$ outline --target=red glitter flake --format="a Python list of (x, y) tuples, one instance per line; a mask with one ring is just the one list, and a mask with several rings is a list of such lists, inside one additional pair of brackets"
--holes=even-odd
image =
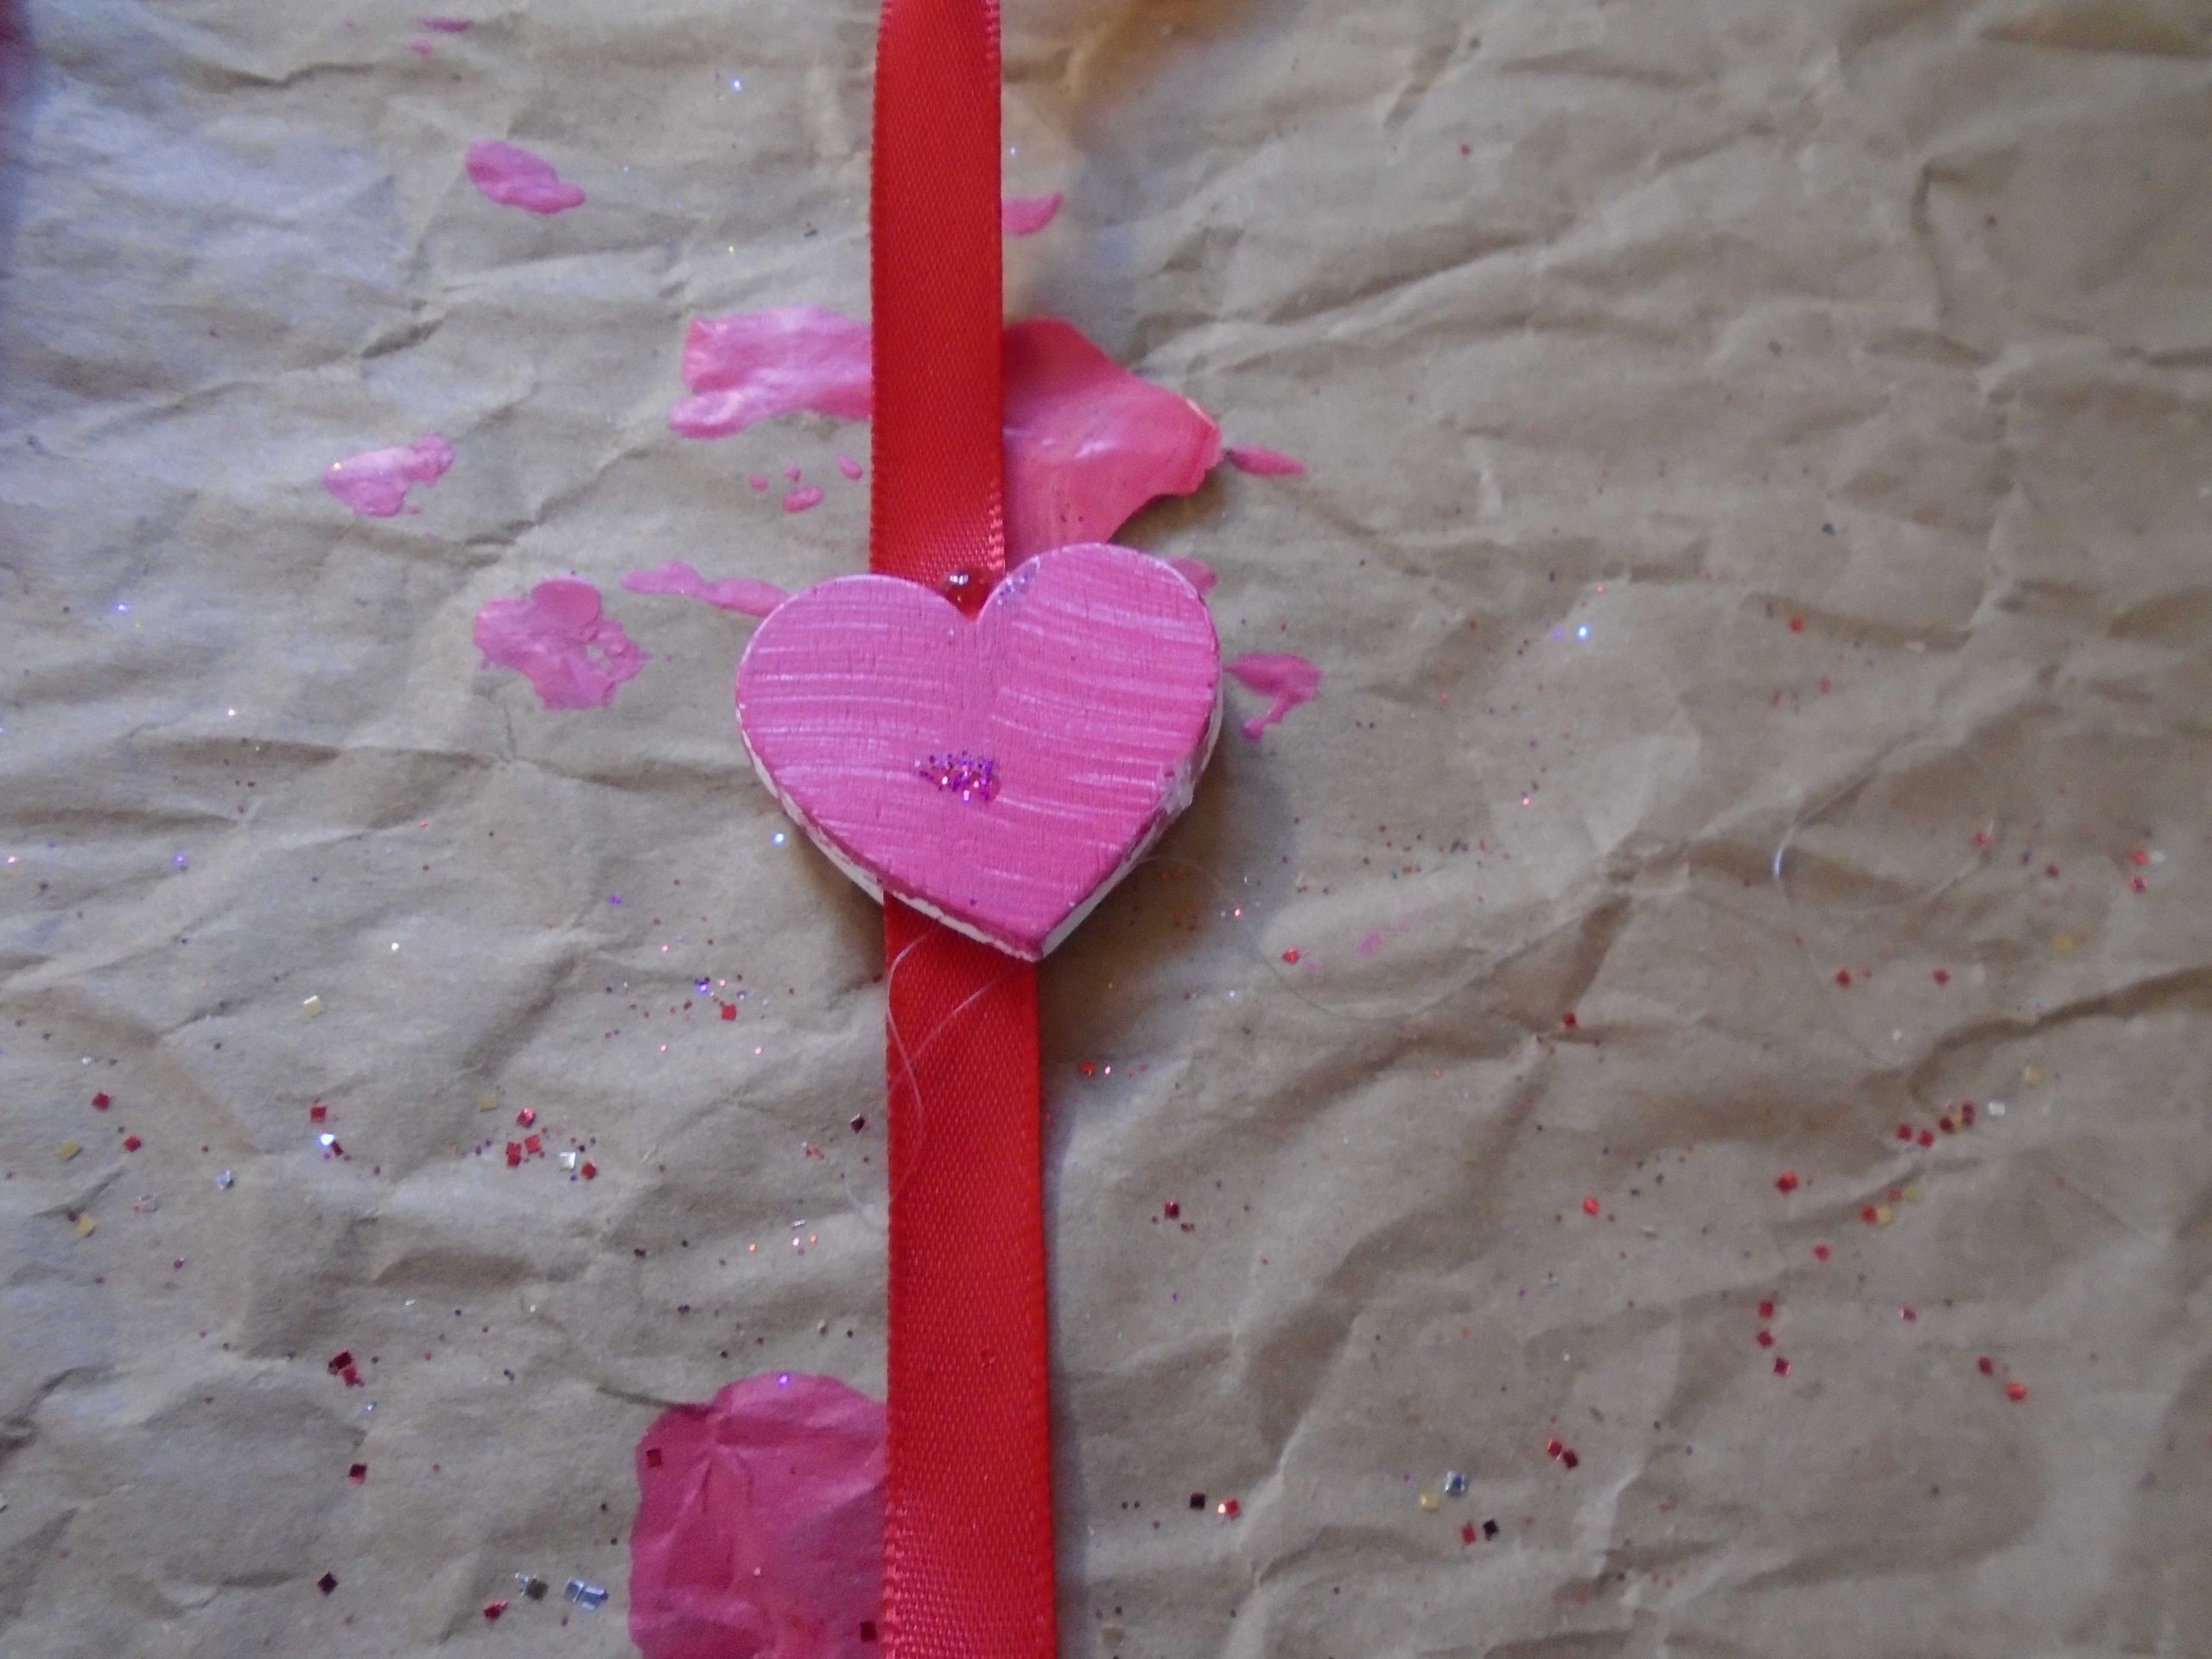
[(102, 1091), (95, 1094), (92, 1098), (91, 1103), (94, 1109), (105, 1111), (112, 1104), (111, 1097), (108, 1093)]
[(1900, 1306), (1900, 1318), (1906, 1322), (1916, 1322), (1917, 1317), (1916, 1310), (1910, 1305)]
[(1773, 1362), (1773, 1372), (1778, 1376), (1788, 1376), (1791, 1369), (1791, 1362), (1783, 1357), (1777, 1356)]
[(334, 1574), (327, 1572), (317, 1580), (317, 1587), (326, 1597), (331, 1594), (338, 1586), (340, 1582)]
[(1463, 1523), (1460, 1531), (1463, 1546), (1471, 1546), (1476, 1542), (1478, 1535), (1478, 1529), (1473, 1522)]
[(2130, 855), (2132, 862), (2139, 867), (2146, 866), (2150, 861), (2149, 850), (2139, 849), (2133, 851)]
[(509, 1141), (505, 1146), (505, 1160), (510, 1168), (518, 1166), (523, 1158), (523, 1147), (519, 1142)]
[(658, 1447), (647, 1447), (645, 1452), (645, 1459), (646, 1466), (650, 1468), (660, 1468), (663, 1463), (663, 1454)]
[(1862, 1221), (1868, 1224), (1875, 1224), (1878, 1218), (1878, 1212), (1875, 1206), (1866, 1205), (1862, 1207), (1860, 1213)]
[(2005, 1393), (2008, 1399), (2015, 1402), (2024, 1401), (2028, 1395), (2027, 1385), (2016, 1381), (2006, 1383)]
[(1578, 1014), (1573, 1010), (1568, 1010), (1562, 1014), (1562, 1024), (1564, 1028), (1571, 1030), (1577, 1028), (1579, 1024)]
[(1582, 1209), (1586, 1215), (1596, 1217), (1600, 1211), (1599, 1200), (1594, 1196), (1586, 1196), (1582, 1201)]
[(1578, 1454), (1572, 1447), (1563, 1450), (1560, 1455), (1560, 1460), (1564, 1467), (1571, 1471), (1579, 1466), (1580, 1459)]
[(1773, 1319), (1777, 1303), (1771, 1299), (1762, 1299), (1758, 1305), (1758, 1316), (1763, 1319)]
[(1986, 1356), (1980, 1356), (1976, 1362), (1980, 1373), (1985, 1376), (1993, 1375), (1994, 1366), (1993, 1357)]
[(2138, 893), (2142, 893), (2147, 891), (2147, 880), (2140, 875), (2131, 878), (2130, 883), (2131, 890)]
[(506, 1610), (508, 1604), (506, 1599), (502, 1599), (486, 1603), (481, 1611), (484, 1618), (488, 1621), (497, 1621)]
[(365, 1463), (355, 1463), (349, 1467), (347, 1479), (355, 1484), (365, 1484), (367, 1476), (368, 1469)]
[(1560, 1458), (1566, 1449), (1564, 1443), (1555, 1437), (1548, 1440), (1546, 1445), (1546, 1452), (1548, 1457), (1554, 1459)]
[(524, 1147), (527, 1154), (532, 1156), (539, 1155), (543, 1149), (543, 1137), (537, 1134), (531, 1134), (524, 1138)]
[(1954, 1119), (1947, 1115), (1938, 1119), (1938, 1128), (1943, 1134), (1951, 1134), (1955, 1132), (1957, 1126)]
[(726, 1021), (734, 1021), (737, 1016), (737, 1010), (734, 1003), (722, 1002), (720, 1008), (720, 1018)]
[(1813, 1252), (1817, 1261), (1825, 1262), (1830, 1258), (1831, 1251), (1829, 1246), (1823, 1242), (1814, 1245)]
[(1932, 1131), (1923, 1129), (1917, 1134), (1917, 1143), (1923, 1148), (1932, 1147), (1936, 1138)]
[(1756, 1340), (1762, 1348), (1770, 1348), (1773, 1346), (1776, 1339), (1770, 1331), (1762, 1329), (1757, 1334)]
[(335, 1376), (353, 1368), (356, 1362), (350, 1350), (343, 1350), (333, 1357), (327, 1363), (327, 1369), (329, 1374)]
[(1296, 948), (1289, 948), (1282, 952), (1281, 959), (1287, 963), (1294, 965), (1300, 961), (1300, 951)]
[(328, 1109), (326, 1104), (319, 1101), (310, 1105), (309, 1113), (310, 1121), (314, 1122), (321, 1122), (327, 1120)]
[(125, 1135), (122, 1144), (125, 1152), (134, 1152), (141, 1148), (143, 1143), (140, 1138), (135, 1135)]
[(1839, 987), (1848, 988), (1853, 982), (1853, 976), (1848, 969), (1839, 969), (1834, 976), (1835, 982)]
[(1952, 976), (1947, 969), (1936, 967), (1932, 973), (1933, 982), (1939, 987), (1948, 985)]
[(1793, 616), (1789, 620), (1788, 627), (1792, 633), (1802, 633), (1805, 631), (1806, 624), (1803, 616)]
[(1095, 1062), (1086, 1060), (1078, 1064), (1077, 1069), (1080, 1076), (1090, 1078), (1096, 1075), (1097, 1067)]
[(1236, 1497), (1232, 1497), (1223, 1500), (1217, 1507), (1217, 1513), (1226, 1518), (1233, 1520), (1241, 1516), (1242, 1510), (1241, 1502)]
[(1914, 1131), (1909, 1123), (1899, 1123), (1897, 1129), (1897, 1135), (1899, 1140), (1909, 1142), (1914, 1139)]
[(340, 1374), (345, 1386), (350, 1388), (365, 1386), (356, 1366), (350, 1364), (344, 1368)]
[(1968, 1101), (1961, 1103), (1959, 1112), (1961, 1123), (1970, 1128), (1975, 1121), (1976, 1107), (1974, 1102)]
[(518, 1126), (527, 1128), (535, 1123), (537, 1115), (534, 1109), (524, 1107), (517, 1113), (516, 1121)]
[(585, 1180), (594, 1179), (597, 1173), (595, 1164), (586, 1160), (581, 1166), (580, 1173)]
[(1178, 1218), (1180, 1215), (1179, 1201), (1171, 1199), (1165, 1202), (1162, 1207), (1164, 1216), (1169, 1219)]
[(1800, 1179), (1795, 1170), (1783, 1170), (1777, 1179), (1775, 1185), (1777, 1191), (1785, 1194), (1795, 1192), (1800, 1185)]

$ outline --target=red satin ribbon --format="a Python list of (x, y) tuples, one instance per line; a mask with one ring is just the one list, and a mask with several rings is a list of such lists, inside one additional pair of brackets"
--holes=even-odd
[[(1051, 1659), (1056, 1645), (1035, 969), (891, 901), (887, 903), (890, 1206), (885, 1639), (890, 1659)], [(885, 0), (878, 48), (872, 203), (874, 420), (870, 568), (931, 584), (969, 603), (1004, 574), (998, 8), (991, 0)]]

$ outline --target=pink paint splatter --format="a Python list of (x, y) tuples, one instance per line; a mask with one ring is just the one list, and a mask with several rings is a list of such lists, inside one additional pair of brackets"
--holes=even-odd
[(833, 1378), (784, 1372), (735, 1381), (705, 1405), (679, 1406), (660, 1415), (641, 1438), (634, 1459), (641, 1499), (632, 1530), (630, 1635), (646, 1659), (880, 1659), (886, 1431), (885, 1408)]
[(785, 465), (784, 474), (786, 480), (794, 484), (799, 482), (803, 476), (803, 469), (797, 463)]
[(528, 677), (546, 708), (569, 709), (603, 706), (612, 702), (617, 687), (640, 672), (648, 655), (627, 639), (619, 621), (603, 615), (600, 594), (591, 583), (574, 578), (557, 578), (537, 583), (527, 596), (499, 596), (486, 601), (476, 618), (473, 639), (489, 664), (514, 669)]
[(1256, 476), (1294, 476), (1305, 474), (1306, 469), (1303, 462), (1283, 452), (1261, 446), (1232, 446), (1225, 450), (1226, 460), (1240, 472)]
[(671, 595), (701, 601), (717, 608), (756, 617), (765, 617), (789, 596), (784, 589), (766, 582), (741, 576), (709, 581), (687, 562), (671, 560), (655, 569), (629, 571), (619, 580), (623, 589), (635, 593)]
[(783, 499), (783, 509), (788, 514), (795, 514), (808, 511), (819, 505), (824, 499), (824, 492), (818, 486), (807, 486), (790, 491)]
[[(1018, 559), (1057, 545), (1110, 537), (1140, 507), (1159, 495), (1192, 493), (1221, 456), (1219, 429), (1196, 404), (1123, 371), (1070, 324), (1055, 319), (1036, 319), (1006, 330), (1004, 359), (1008, 552)], [(867, 324), (817, 307), (792, 307), (764, 312), (693, 319), (683, 352), (683, 377), (691, 393), (671, 410), (669, 424), (681, 435), (701, 439), (729, 435), (766, 418), (804, 410), (854, 420), (872, 413), (871, 334)]]
[(550, 162), (524, 149), (497, 140), (481, 139), (469, 144), (464, 161), (471, 180), (482, 194), (493, 201), (540, 214), (552, 214), (583, 205), (587, 196), (581, 188), (561, 178)]
[(450, 16), (420, 16), (416, 20), (420, 27), (434, 32), (450, 34), (465, 33), (472, 28), (474, 20)]
[(410, 486), (433, 485), (451, 466), (454, 454), (447, 440), (433, 433), (408, 444), (363, 452), (333, 464), (321, 477), (325, 489), (359, 516), (389, 518), (408, 510), (407, 495)]
[(677, 403), (669, 423), (681, 435), (704, 439), (733, 435), (763, 419), (804, 410), (847, 419), (867, 419), (872, 412), (872, 347), (868, 324), (821, 308), (801, 306), (748, 314), (696, 317), (690, 323), (683, 350), (681, 376), (693, 395)]
[(1003, 361), (1008, 556), (1020, 559), (1055, 546), (1109, 539), (1138, 509), (1160, 494), (1186, 494), (1198, 487), (1220, 455), (1220, 429), (1195, 403), (1126, 372), (1067, 322), (1050, 318), (1023, 321), (1006, 330)]
[(1001, 206), (1001, 232), (1007, 236), (1024, 237), (1036, 233), (1048, 226), (1057, 216), (1065, 199), (1059, 192), (1046, 195), (1032, 197), (1003, 197)]
[(434, 47), (430, 41), (418, 39), (410, 41), (408, 48), (420, 57), (427, 60), (434, 56)]
[[(1362, 958), (1370, 957), (1378, 952), (1391, 936), (1409, 931), (1415, 925), (1411, 919), (1389, 923), (1366, 934), (1358, 943), (1355, 953)], [(1570, 1013), (1567, 1017), (1567, 1023), (1571, 1026), (1574, 1023), (1574, 1016)]]
[(747, 481), (750, 488), (757, 493), (766, 493), (770, 486), (770, 481), (765, 474), (757, 473), (751, 474)]
[(1166, 556), (1166, 562), (1185, 577), (1203, 598), (1217, 584), (1217, 575), (1211, 567), (1201, 560), (1185, 556)]
[(861, 464), (848, 454), (840, 453), (836, 458), (836, 464), (841, 474), (849, 480), (857, 480), (861, 478), (864, 471)]
[(1248, 688), (1273, 699), (1266, 712), (1245, 721), (1240, 729), (1249, 741), (1258, 741), (1266, 728), (1281, 722), (1291, 709), (1318, 696), (1323, 677), (1321, 670), (1305, 658), (1291, 653), (1249, 653), (1225, 664), (1226, 671)]

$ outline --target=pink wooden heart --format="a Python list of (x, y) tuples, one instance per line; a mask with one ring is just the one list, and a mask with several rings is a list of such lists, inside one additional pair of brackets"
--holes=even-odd
[(863, 574), (818, 583), (779, 606), (760, 624), (737, 670), (739, 729), (761, 779), (818, 847), (874, 896), (890, 893), (967, 934), (1033, 961), (1065, 938), (1187, 804), (1219, 727), (1219, 645), (1207, 607), (1188, 581), (1162, 561), (1119, 547), (1090, 543), (1053, 550), (1017, 565), (969, 620), (943, 595), (903, 578)]

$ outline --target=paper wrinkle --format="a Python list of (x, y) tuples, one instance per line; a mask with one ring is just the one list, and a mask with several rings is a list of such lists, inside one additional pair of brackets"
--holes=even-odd
[[(1009, 12), (1008, 174), (1066, 194), (1049, 234), (1008, 244), (1009, 317), (1065, 316), (1110, 358), (1311, 467), (1294, 485), (1234, 478), (1140, 515), (1128, 539), (1211, 567), (1224, 653), (1300, 652), (1331, 677), (1263, 745), (1229, 744), (1174, 833), (1048, 964), (1044, 996), (1062, 1611), (1071, 1653), (1338, 1656), (1635, 1649), (1895, 1659), (2171, 1650), (2211, 1625), (2212, 1343), (2187, 1301), (2202, 1275), (2212, 995), (2203, 813), (2212, 136), (2199, 12), (2155, 0), (1993, 0), (1962, 10), (1454, 7), (1100, 9), (1044, 0)], [(828, 1373), (880, 1398), (884, 1273), (880, 917), (804, 849), (750, 779), (726, 702), (743, 619), (618, 592), (620, 575), (677, 560), (796, 589), (863, 562), (866, 485), (790, 520), (746, 476), (828, 480), (852, 430), (795, 416), (702, 446), (666, 430), (686, 321), (799, 303), (864, 313), (868, 17), (772, 3), (728, 33), (665, 5), (492, 14), (422, 64), (411, 18), (328, 3), (192, 13), (96, 0), (33, 8), (34, 89), (1, 113), (0, 475), (11, 690), (0, 706), (0, 1652), (429, 1657), (492, 1638), (550, 1656), (627, 1654), (632, 1450), (659, 1411), (764, 1370)], [(607, 708), (554, 715), (470, 644), (477, 607), (570, 570), (599, 588), (653, 662)], [(331, 460), (435, 431), (457, 459), (411, 517), (356, 519), (319, 484)], [(591, 198), (550, 219), (486, 204), (461, 170), (470, 138), (521, 133)], [(593, 1148), (594, 1181), (499, 1156), (521, 1106)], [(613, 1586), (598, 1615), (519, 1599), (514, 1572)], [(365, 1389), (324, 1374), (340, 1347), (378, 1357)], [(349, 1157), (324, 1162), (306, 1116), (321, 1097)]]

